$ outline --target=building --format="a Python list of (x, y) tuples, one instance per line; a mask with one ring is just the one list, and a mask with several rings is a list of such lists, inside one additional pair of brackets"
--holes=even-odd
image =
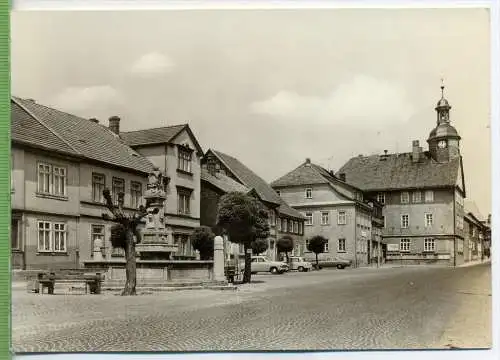
[[(274, 260), (279, 256), (276, 249), (276, 241), (286, 234), (293, 238), (295, 246), (293, 255), (301, 255), (304, 244), (304, 218), (300, 213), (287, 205), (271, 187), (271, 186), (238, 160), (233, 157), (211, 149), (206, 152), (202, 162), (201, 203), (202, 212), (201, 217), (201, 225), (215, 227), (218, 200), (224, 194), (231, 191), (237, 191), (251, 194), (260, 200), (269, 213), (270, 235), (268, 239), (267, 257)], [(239, 247), (237, 251), (240, 256), (244, 255), (243, 248)]]
[(11, 241), (13, 269), (40, 269), (77, 268), (92, 255), (93, 241), (98, 238), (104, 240), (103, 254), (106, 258), (124, 255), (113, 250), (108, 239), (112, 223), (102, 220), (102, 213), (106, 212), (102, 192), (107, 186), (116, 202), (118, 192), (125, 192), (125, 210), (132, 211), (143, 203), (142, 192), (146, 185), (148, 172), (152, 171), (152, 163), (126, 145), (112, 129), (120, 120), (116, 117), (111, 118), (109, 128), (100, 124), (94, 119), (85, 119), (38, 104), (34, 101), (13, 97), (11, 101), (11, 210)]
[[(362, 266), (377, 260), (378, 256), (381, 252), (380, 241), (380, 230), (383, 224), (381, 213), (381, 206), (374, 201), (369, 202), (364, 199), (363, 191), (349, 184), (342, 179), (318, 165), (311, 163), (310, 159), (306, 159), (306, 161), (295, 169), (276, 180), (271, 185), (279, 193), (281, 198), (293, 208), (301, 212), (306, 217), (304, 234), (307, 240), (303, 248), (304, 253), (308, 253), (307, 246), (308, 239), (316, 235), (323, 235), (329, 242), (325, 244), (324, 255), (320, 254), (319, 257), (334, 257), (352, 261), (355, 266)], [(310, 253), (308, 257), (314, 255)]]
[(161, 170), (167, 180), (165, 191), (167, 195), (165, 210), (167, 229), (173, 237), (174, 243), (178, 245), (178, 250), (173, 259), (194, 259), (196, 254), (191, 245), (190, 235), (195, 228), (200, 226), (200, 181), (201, 169), (200, 164), (203, 151), (188, 124), (179, 125), (120, 133), (119, 129), (115, 129), (125, 143)]
[(464, 221), (464, 262), (481, 260), (483, 256), (484, 229), (485, 227), (479, 219), (479, 214), (474, 203), (467, 201), (464, 206), (465, 210)]
[(390, 154), (386, 151), (380, 155), (352, 157), (339, 171), (338, 175), (345, 178), (347, 182), (361, 189), (370, 197), (375, 198), (384, 205), (383, 210), (385, 224), (382, 234), (383, 240), (387, 245), (386, 261), (390, 262), (413, 263), (440, 263), (452, 265), (458, 265), (464, 262), (464, 200), (466, 196), (463, 165), (460, 153), (460, 137), (457, 131), (450, 123), (450, 106), (443, 93), (443, 85), (442, 95), (435, 108), (437, 116), (437, 124), (431, 131), (427, 140), (429, 151), (423, 151), (418, 140), (413, 141), (411, 152)]

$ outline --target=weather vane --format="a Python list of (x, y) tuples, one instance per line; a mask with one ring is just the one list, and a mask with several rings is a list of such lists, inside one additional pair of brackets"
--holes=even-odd
[(444, 83), (444, 79), (442, 76), (441, 81), (442, 84), (441, 85), (442, 97), (444, 97), (444, 90), (445, 86)]

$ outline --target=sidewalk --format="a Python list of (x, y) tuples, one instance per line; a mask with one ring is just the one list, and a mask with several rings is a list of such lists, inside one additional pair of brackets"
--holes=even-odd
[(466, 267), (478, 265), (483, 264), (491, 264), (491, 259), (487, 259), (482, 261), (481, 260), (477, 260), (468, 262), (465, 263), (457, 266), (458, 267)]

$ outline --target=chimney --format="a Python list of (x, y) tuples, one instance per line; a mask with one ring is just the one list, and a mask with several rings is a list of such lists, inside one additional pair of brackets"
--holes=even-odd
[(344, 182), (346, 181), (346, 174), (344, 173), (339, 173), (339, 179)]
[(414, 140), (412, 143), (412, 161), (415, 163), (419, 161), (420, 160), (420, 156), (421, 150), (422, 149), (419, 145), (419, 141), (418, 140)]
[(118, 135), (120, 134), (120, 117), (116, 116), (113, 116), (109, 118), (109, 129), (113, 132)]
[(95, 118), (90, 118), (89, 121), (90, 121), (97, 124), (99, 123), (99, 120)]
[(310, 158), (306, 158), (306, 166), (309, 166), (311, 163), (311, 159)]

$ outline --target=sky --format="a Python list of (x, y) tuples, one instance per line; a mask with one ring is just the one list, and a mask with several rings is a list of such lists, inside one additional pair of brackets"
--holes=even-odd
[(96, 117), (105, 125), (111, 115), (121, 116), (121, 130), (126, 131), (188, 123), (205, 151), (212, 148), (234, 156), (270, 183), (309, 159), (335, 172), (352, 156), (411, 151), (411, 140), (419, 140), (426, 151), (428, 134), (436, 124), (435, 106), (441, 95), (440, 87), (444, 78), (445, 94), (451, 105), (451, 122), (462, 136), (461, 147), (464, 163), (467, 199), (475, 202), (484, 217), (491, 212), (490, 85), (490, 56), (489, 13), (487, 9), (330, 9), (115, 11), (66, 11), (13, 12), (11, 19), (11, 74), (12, 94), (88, 118)]

